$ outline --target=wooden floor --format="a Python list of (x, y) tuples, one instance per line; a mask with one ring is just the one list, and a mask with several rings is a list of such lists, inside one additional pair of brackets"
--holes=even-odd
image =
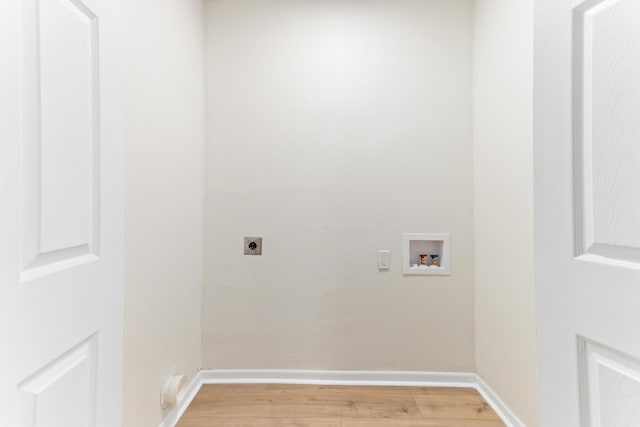
[(204, 385), (181, 419), (176, 427), (247, 427), (251, 426), (264, 427), (469, 427), (501, 427), (505, 426), (483, 398), (473, 389), (450, 388), (325, 386), (260, 384), (262, 385)]

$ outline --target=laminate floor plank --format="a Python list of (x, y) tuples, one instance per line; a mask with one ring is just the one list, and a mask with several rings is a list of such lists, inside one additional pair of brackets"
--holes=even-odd
[(421, 419), (417, 420), (397, 419), (343, 419), (341, 421), (341, 427), (506, 427), (501, 421), (481, 420), (468, 420), (463, 419), (435, 420)]
[(348, 394), (357, 391), (358, 394), (374, 394), (397, 395), (435, 395), (439, 396), (446, 395), (452, 395), (456, 396), (461, 395), (474, 396), (478, 395), (477, 391), (472, 388), (438, 387), (423, 387), (401, 386), (352, 386), (330, 385), (301, 385), (279, 384), (268, 384), (266, 390), (269, 392), (277, 392), (288, 393), (292, 392), (301, 393), (311, 393), (328, 392), (338, 394)]
[(341, 427), (340, 418), (329, 419), (319, 418), (300, 419), (290, 418), (228, 418), (191, 417), (187, 418), (183, 418), (178, 425), (180, 427)]
[(267, 395), (273, 406), (275, 413), (279, 415), (288, 414), (294, 414), (298, 417), (311, 416), (352, 417), (350, 418), (369, 417), (420, 418), (420, 414), (412, 395), (406, 392), (398, 393), (386, 387), (363, 387), (288, 385), (290, 386), (270, 385), (267, 389)]
[(415, 398), (419, 411), (423, 418), (440, 420), (447, 419), (497, 420), (499, 420), (498, 416), (483, 398), (478, 394), (474, 396), (426, 396), (416, 395)]
[(187, 409), (177, 427), (242, 427), (246, 426), (267, 427), (365, 427), (504, 427), (503, 423), (479, 394), (474, 389), (454, 388), (348, 386), (256, 384), (238, 385), (204, 385)]

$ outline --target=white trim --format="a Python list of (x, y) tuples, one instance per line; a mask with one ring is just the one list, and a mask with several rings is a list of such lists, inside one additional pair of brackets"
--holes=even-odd
[(187, 387), (183, 398), (173, 406), (173, 407), (167, 414), (164, 419), (160, 424), (159, 427), (175, 427), (180, 418), (184, 413), (199, 391), (203, 383), (202, 378), (204, 371), (199, 371), (194, 377)]
[(202, 372), (203, 384), (219, 384), (230, 383), (234, 384), (251, 383), (296, 384), (341, 385), (403, 386), (457, 387), (475, 388), (475, 374), (469, 373), (414, 372), (404, 371), (332, 371), (310, 370), (208, 370)]
[(332, 371), (310, 370), (243, 370), (201, 370), (194, 378), (189, 385), (184, 398), (171, 409), (159, 427), (174, 427), (200, 389), (203, 384), (301, 384), (334, 385), (402, 386), (443, 387), (472, 388), (476, 389), (504, 422), (509, 427), (526, 427), (489, 386), (477, 375), (473, 373), (439, 372), (383, 371)]
[(526, 427), (525, 425), (513, 412), (505, 403), (487, 384), (479, 375), (476, 375), (476, 389), (508, 427)]

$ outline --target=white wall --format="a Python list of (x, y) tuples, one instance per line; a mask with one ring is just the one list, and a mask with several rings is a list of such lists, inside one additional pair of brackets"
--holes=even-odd
[[(474, 371), (473, 288), (471, 62), (472, 2), (464, 0), (301, 1), (297, 0), (213, 0), (206, 3), (207, 145), (205, 280), (203, 307), (203, 367), (208, 368), (285, 368)], [(452, 275), (448, 277), (403, 277), (401, 273), (401, 234), (405, 232), (450, 232), (452, 236)], [(241, 255), (244, 236), (264, 236), (264, 254), (260, 258)], [(392, 271), (377, 271), (377, 249), (392, 250)]]
[(474, 11), (474, 189), (476, 370), (528, 427), (538, 426), (537, 403), (533, 252), (533, 142), (532, 138), (533, 102), (533, 0), (475, 0)]
[(126, 16), (126, 200), (124, 390), (123, 425), (127, 427), (157, 426), (163, 417), (159, 404), (160, 388), (166, 376), (174, 371), (186, 374), (191, 378), (200, 366), (201, 342), (200, 316), (202, 272), (203, 224), (204, 65), (203, 60), (203, 5), (201, 0), (128, 0), (123, 2)]

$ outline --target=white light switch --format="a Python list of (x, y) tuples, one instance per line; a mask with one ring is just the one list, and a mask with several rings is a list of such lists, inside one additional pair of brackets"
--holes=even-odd
[(390, 251), (388, 250), (379, 250), (378, 253), (378, 269), (382, 270), (386, 270), (390, 269)]

